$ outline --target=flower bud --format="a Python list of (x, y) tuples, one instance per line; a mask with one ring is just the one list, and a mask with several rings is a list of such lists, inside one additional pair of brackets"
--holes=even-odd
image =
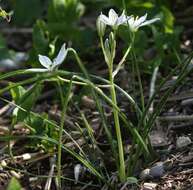
[(110, 47), (109, 40), (108, 37), (105, 41), (104, 45), (105, 55), (106, 55), (105, 58), (106, 64), (107, 62), (108, 66), (111, 61), (111, 48)]
[(106, 28), (106, 24), (105, 23), (101, 21), (100, 16), (99, 16), (96, 23), (98, 34), (100, 37), (103, 37), (105, 33)]
[(115, 36), (114, 38), (114, 34), (112, 31), (109, 35), (109, 42), (111, 54), (112, 59), (114, 59), (115, 55), (116, 43)]

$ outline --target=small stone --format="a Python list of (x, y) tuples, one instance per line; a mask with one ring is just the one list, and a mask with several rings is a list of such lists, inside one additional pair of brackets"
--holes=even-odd
[(164, 167), (164, 166), (163, 162), (159, 162), (157, 163), (152, 167), (150, 169), (150, 173), (149, 173), (151, 177), (152, 175), (152, 178), (159, 178), (163, 176), (165, 172)]
[(13, 56), (12, 54), (11, 57), (6, 57), (8, 58), (2, 59), (0, 61), (0, 66), (2, 70), (2, 68), (5, 69), (16, 69), (20, 68), (22, 63), (26, 61), (28, 59), (28, 55), (26, 53), (22, 52), (13, 52)]
[(21, 175), (15, 171), (13, 170), (10, 171), (10, 172), (12, 176), (16, 178), (16, 179), (20, 179), (21, 177)]
[(189, 137), (181, 136), (180, 138), (179, 136), (176, 142), (176, 147), (179, 149), (183, 148), (191, 144), (192, 142), (190, 138)]
[(76, 164), (74, 168), (74, 172), (75, 184), (77, 184), (79, 179), (80, 173), (81, 175), (82, 167), (80, 164)]
[(141, 190), (155, 190), (157, 186), (157, 184), (155, 183), (144, 183), (143, 185), (143, 189)]
[(151, 179), (150, 173), (150, 169), (148, 168), (146, 169), (144, 169), (140, 174), (140, 179), (142, 180)]
[(24, 161), (25, 160), (30, 160), (31, 159), (31, 155), (28, 153), (26, 153), (22, 155)]
[(2, 167), (6, 167), (7, 165), (6, 161), (4, 160), (2, 160), (0, 164)]
[(91, 109), (95, 109), (96, 105), (96, 102), (94, 100), (87, 96), (83, 96), (82, 99), (82, 104), (87, 108)]
[(145, 180), (149, 179), (158, 178), (162, 177), (165, 173), (164, 164), (163, 162), (158, 162), (156, 163), (150, 168), (145, 169), (141, 172), (140, 177), (140, 179)]

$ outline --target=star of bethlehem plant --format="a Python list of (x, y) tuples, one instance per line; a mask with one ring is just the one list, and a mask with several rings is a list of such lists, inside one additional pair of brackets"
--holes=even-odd
[[(118, 107), (117, 104), (116, 92), (115, 87), (114, 78), (121, 68), (127, 57), (132, 47), (134, 40), (132, 40), (127, 49), (127, 50), (120, 61), (117, 65), (116, 69), (114, 71), (114, 59), (116, 55), (116, 31), (120, 25), (127, 25), (131, 32), (133, 33), (137, 32), (138, 29), (143, 26), (149, 25), (159, 20), (159, 18), (152, 19), (147, 21), (147, 13), (143, 16), (138, 18), (138, 17), (134, 18), (133, 16), (127, 16), (124, 10), (120, 16), (112, 9), (109, 9), (108, 17), (102, 13), (98, 18), (96, 23), (99, 37), (105, 60), (107, 64), (109, 71), (109, 77), (110, 89), (111, 99), (113, 103), (113, 113), (115, 126), (116, 134), (118, 149), (118, 156), (119, 160), (118, 164), (118, 170), (120, 181), (124, 182), (127, 178), (126, 173), (124, 153), (119, 117), (119, 112), (116, 107)], [(75, 50), (71, 48), (66, 48), (66, 44), (64, 43), (61, 48), (57, 56), (51, 62), (50, 58), (44, 55), (39, 55), (39, 60), (42, 66), (46, 68), (47, 71), (55, 71), (63, 62), (67, 55), (68, 51), (72, 51), (74, 54), (79, 64), (88, 80), (88, 75), (85, 70), (83, 65), (80, 60)], [(110, 33), (108, 38), (103, 43), (103, 37), (105, 34), (106, 26), (108, 25), (114, 29)], [(61, 168), (60, 170), (61, 160), (61, 145), (59, 145), (58, 152), (58, 157), (59, 161), (58, 166), (59, 174), (58, 172), (58, 177), (60, 180)], [(60, 136), (59, 144), (63, 141), (61, 141), (62, 132)]]
[[(101, 14), (98, 18), (97, 23), (97, 28), (104, 57), (108, 67), (109, 71), (110, 90), (112, 102), (117, 106), (117, 102), (115, 86), (114, 79), (117, 73), (118, 73), (126, 59), (132, 47), (134, 40), (134, 36), (135, 32), (137, 32), (140, 27), (149, 25), (161, 19), (157, 18), (149, 20), (145, 20), (147, 19), (147, 14), (141, 17), (127, 16), (124, 10), (120, 16), (113, 9), (109, 9), (108, 17), (102, 13)], [(116, 53), (116, 31), (120, 25), (125, 25), (129, 28), (132, 35), (131, 43), (129, 45), (125, 53), (120, 61), (117, 65), (116, 69), (114, 71), (114, 60)], [(126, 171), (123, 145), (121, 131), (119, 118), (119, 114), (118, 110), (114, 107), (113, 108), (114, 123), (115, 127), (117, 140), (118, 150), (118, 155), (119, 161), (118, 166), (118, 170), (120, 181), (123, 182), (125, 181), (127, 177), (126, 175)], [(105, 34), (106, 25), (108, 25), (113, 28), (109, 35), (109, 38), (106, 39), (104, 43), (103, 38)], [(143, 96), (143, 92), (141, 92), (141, 96)]]
[[(33, 73), (38, 74), (31, 78), (4, 88), (0, 89), (0, 94), (21, 85), (29, 85), (35, 82), (34, 90), (36, 86), (36, 83), (41, 84), (45, 81), (50, 81), (57, 82), (62, 108), (60, 126), (53, 123), (59, 133), (57, 142), (50, 139), (51, 142), (58, 146), (57, 161), (57, 177), (59, 186), (57, 189), (61, 190), (61, 178), (62, 174), (61, 169), (62, 149), (73, 156), (101, 181), (112, 187), (110, 173), (106, 167), (104, 162), (97, 168), (73, 138), (64, 128), (65, 115), (71, 94), (72, 85), (87, 85), (91, 91), (92, 96), (96, 103), (96, 107), (100, 115), (102, 125), (107, 136), (110, 147), (112, 151), (112, 155), (116, 163), (118, 176), (121, 182), (130, 181), (135, 180), (129, 176), (133, 176), (138, 160), (143, 155), (146, 159), (146, 155), (149, 154), (148, 137), (149, 132), (155, 122), (156, 117), (160, 114), (162, 109), (168, 98), (172, 93), (176, 86), (182, 82), (187, 74), (187, 69), (192, 59), (193, 55), (190, 55), (183, 63), (178, 65), (159, 86), (148, 102), (144, 111), (143, 106), (144, 102), (143, 98), (143, 94), (141, 90), (140, 91), (142, 101), (140, 107), (128, 93), (115, 84), (114, 79), (117, 74), (125, 62), (128, 55), (133, 47), (134, 39), (134, 34), (138, 31), (140, 27), (149, 25), (159, 20), (158, 18), (147, 20), (147, 14), (141, 17), (127, 16), (124, 10), (120, 16), (112, 9), (110, 8), (108, 16), (101, 13), (97, 20), (97, 28), (104, 57), (106, 63), (109, 71), (109, 80), (100, 77), (95, 75), (90, 75), (86, 70), (81, 60), (76, 51), (72, 48), (66, 48), (66, 44), (64, 43), (59, 51), (58, 55), (52, 60), (45, 55), (39, 55), (39, 62), (45, 69), (40, 68), (15, 71), (0, 75), (0, 80), (28, 73), (31, 74)], [(114, 60), (116, 56), (116, 31), (120, 25), (124, 25), (128, 26), (128, 30), (132, 33), (132, 38), (128, 45), (127, 49), (118, 63), (116, 65)], [(132, 122), (120, 108), (117, 103), (117, 90), (125, 96), (131, 105), (135, 109), (138, 121), (137, 127)], [(155, 111), (150, 115), (148, 111), (156, 95), (171, 76), (173, 76), (178, 71), (180, 71), (177, 79), (174, 85), (164, 93), (159, 102), (154, 109)], [(83, 75), (78, 73), (59, 70), (58, 67), (63, 63), (69, 52), (72, 52), (79, 66), (82, 71)], [(116, 137), (114, 137), (109, 126), (107, 125), (108, 119), (107, 119), (101, 103), (101, 99), (106, 101), (112, 108), (113, 112), (114, 122)], [(131, 148), (129, 151), (129, 155), (124, 153), (124, 151), (121, 130), (121, 126), (126, 127), (129, 129), (132, 140)], [(68, 148), (63, 142), (63, 133), (65, 133), (65, 137), (68, 136), (80, 151), (77, 153), (72, 148)], [(84, 122), (93, 142), (97, 141), (94, 137), (93, 130), (87, 121), (85, 116), (82, 116)], [(105, 36), (107, 25), (112, 28), (108, 37), (104, 41), (103, 37)], [(64, 93), (63, 88), (64, 83), (69, 83), (67, 93)], [(106, 89), (108, 88), (110, 92), (110, 97), (104, 93), (102, 87)], [(138, 67), (136, 66), (139, 84), (141, 85), (140, 77)], [(104, 157), (103, 153), (96, 148), (95, 151), (100, 154), (102, 159)], [(99, 81), (100, 85), (93, 83), (92, 79)], [(26, 114), (30, 112), (31, 107), (26, 110)], [(19, 103), (18, 108), (25, 110)], [(45, 118), (41, 118), (45, 121), (49, 121)], [(33, 89), (29, 91), (33, 94)], [(78, 180), (77, 174), (75, 179)], [(49, 138), (45, 138), (48, 142)], [(97, 147), (97, 143), (93, 144)], [(120, 120), (122, 121), (120, 126)]]
[[(109, 79), (111, 99), (113, 106), (113, 112), (115, 128), (116, 132), (116, 136), (118, 151), (118, 175), (121, 182), (127, 181), (124, 153), (122, 138), (120, 126), (119, 116), (119, 112), (117, 102), (115, 86), (114, 79), (117, 73), (118, 73), (126, 59), (132, 47), (134, 41), (134, 37), (131, 41), (125, 53), (120, 61), (117, 65), (116, 69), (114, 69), (114, 59), (116, 55), (116, 31), (120, 25), (125, 25), (129, 27), (131, 34), (137, 32), (140, 27), (149, 25), (159, 20), (158, 18), (147, 20), (147, 14), (141, 17), (127, 16), (124, 10), (120, 16), (111, 8), (107, 16), (101, 13), (97, 20), (96, 24), (99, 37), (104, 57), (108, 67), (109, 73)], [(47, 69), (44, 71), (55, 71), (62, 63), (65, 59), (69, 51), (70, 51), (74, 54), (77, 61), (79, 65), (86, 77), (88, 82), (89, 76), (84, 67), (76, 51), (72, 48), (66, 48), (66, 44), (64, 43), (61, 48), (57, 56), (52, 60), (48, 57), (44, 55), (39, 55), (39, 61), (43, 67)], [(59, 136), (58, 157), (58, 178), (60, 181), (61, 169), (61, 153), (62, 133), (61, 131)], [(107, 25), (113, 28), (111, 32), (110, 31), (109, 37), (105, 39), (105, 43), (103, 40), (103, 36), (105, 35), (106, 27)], [(89, 83), (90, 87), (97, 89)], [(63, 124), (60, 129), (63, 130)], [(61, 89), (60, 84), (59, 87)]]

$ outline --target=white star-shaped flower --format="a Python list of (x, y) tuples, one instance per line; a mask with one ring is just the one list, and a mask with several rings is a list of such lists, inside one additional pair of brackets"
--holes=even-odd
[(41, 64), (43, 66), (50, 71), (52, 71), (56, 68), (63, 62), (67, 55), (68, 49), (66, 49), (66, 44), (64, 43), (61, 48), (58, 54), (53, 60), (52, 62), (50, 59), (50, 58), (44, 55), (38, 55), (39, 59), (39, 61)]
[(108, 17), (105, 15), (101, 13), (101, 15), (99, 17), (100, 21), (107, 25), (114, 27), (112, 28), (116, 28), (120, 25), (128, 23), (126, 22), (131, 18), (127, 16), (126, 17), (124, 10), (121, 15), (122, 16), (118, 16), (118, 14), (112, 9), (110, 9), (108, 15)]
[(131, 31), (136, 32), (140, 27), (144, 26), (149, 25), (161, 19), (159, 18), (153, 18), (155, 19), (146, 20), (147, 16), (147, 14), (144, 15), (144, 16), (137, 18), (139, 17), (134, 18), (133, 16), (129, 19), (127, 21), (128, 24), (131, 30)]

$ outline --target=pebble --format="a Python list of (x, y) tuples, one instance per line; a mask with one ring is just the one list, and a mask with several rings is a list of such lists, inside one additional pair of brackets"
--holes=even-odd
[(141, 190), (155, 190), (157, 186), (157, 184), (155, 183), (144, 183), (143, 185), (143, 189)]
[(162, 177), (165, 173), (164, 164), (163, 162), (158, 162), (155, 164), (150, 168), (148, 168), (142, 171), (140, 175), (140, 179), (145, 180), (149, 179), (158, 178)]
[(76, 185), (79, 179), (79, 175), (80, 176), (82, 170), (82, 166), (80, 164), (76, 164), (74, 168), (74, 173), (75, 183)]
[(181, 136), (182, 137), (178, 137), (176, 143), (176, 147), (179, 149), (186, 147), (192, 143), (191, 139), (189, 137)]
[(28, 55), (26, 53), (22, 52), (17, 52), (12, 54), (10, 58), (1, 59), (0, 61), (0, 65), (1, 69), (16, 69), (20, 68), (21, 64), (27, 60), (28, 59)]
[(159, 162), (157, 163), (152, 167), (150, 169), (150, 176), (152, 176), (154, 178), (159, 178), (163, 176), (165, 172), (164, 167), (164, 166), (163, 162)]
[(144, 169), (140, 174), (140, 179), (144, 180), (149, 179), (151, 179), (150, 173), (150, 169), (148, 168), (146, 169)]

